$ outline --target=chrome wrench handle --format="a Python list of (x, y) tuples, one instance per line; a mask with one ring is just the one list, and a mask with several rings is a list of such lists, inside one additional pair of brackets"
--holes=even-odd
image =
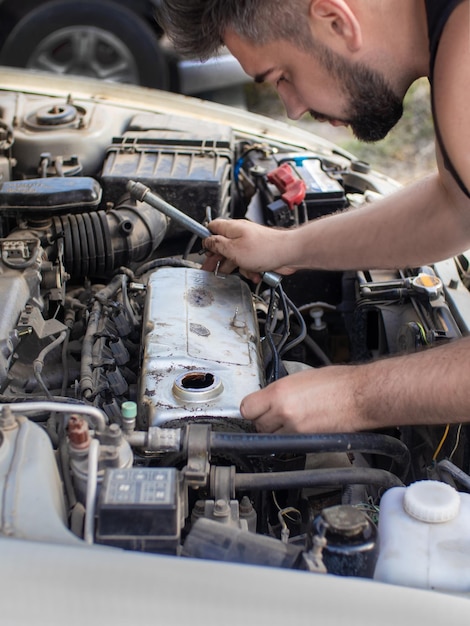
[[(149, 187), (139, 182), (129, 180), (127, 184), (127, 189), (133, 198), (142, 202), (145, 202), (182, 226), (189, 231), (203, 239), (213, 235), (209, 229), (164, 200), (159, 196), (153, 193)], [(276, 288), (282, 280), (282, 276), (274, 272), (263, 272), (262, 275), (264, 281), (271, 287)]]

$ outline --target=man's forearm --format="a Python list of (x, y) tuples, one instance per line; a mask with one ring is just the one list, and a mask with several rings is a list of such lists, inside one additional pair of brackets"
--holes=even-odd
[(299, 268), (338, 269), (383, 269), (422, 265), (447, 258), (470, 247), (470, 200), (449, 197), (437, 174), (397, 192), (388, 197), (365, 206), (318, 220), (288, 233), (283, 248), (280, 252), (281, 264)]
[(356, 427), (362, 429), (406, 425), (455, 423), (470, 421), (470, 397), (468, 393), (468, 378), (470, 370), (470, 336), (443, 346), (428, 349), (410, 355), (388, 358), (353, 368), (354, 402), (358, 412), (353, 419), (357, 421)]

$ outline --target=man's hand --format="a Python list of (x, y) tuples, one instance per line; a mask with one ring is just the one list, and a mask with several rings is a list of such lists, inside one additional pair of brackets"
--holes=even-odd
[(263, 433), (287, 433), (346, 432), (361, 429), (361, 420), (355, 398), (355, 366), (329, 366), (324, 368), (308, 370), (284, 377), (261, 390), (245, 397), (241, 404), (242, 417), (253, 422), (257, 431)]
[[(240, 408), (242, 417), (253, 422), (258, 432), (271, 433), (295, 433), (346, 432), (412, 425), (444, 424), (470, 422), (470, 414), (468, 398), (468, 373), (470, 366), (470, 336), (439, 346), (409, 354), (389, 357), (357, 365), (336, 365), (306, 370), (287, 376), (244, 398)], [(408, 381), (419, 381), (419, 384), (409, 384)]]
[(284, 275), (293, 273), (295, 269), (291, 267), (279, 266), (279, 259), (282, 258), (283, 246), (285, 246), (285, 237), (288, 231), (270, 228), (245, 220), (232, 220), (216, 219), (207, 226), (214, 235), (203, 240), (203, 246), (208, 252), (208, 256), (202, 268), (212, 272), (220, 260), (219, 266), (220, 272), (229, 273), (239, 266), (243, 275), (257, 283), (261, 279), (260, 272), (274, 270)]

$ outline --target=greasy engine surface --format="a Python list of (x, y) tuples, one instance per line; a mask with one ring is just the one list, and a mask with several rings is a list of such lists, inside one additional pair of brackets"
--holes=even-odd
[[(0, 507), (5, 535), (63, 543), (97, 542), (126, 549), (231, 560), (371, 577), (377, 553), (376, 523), (382, 492), (420, 478), (459, 479), (469, 463), (466, 426), (393, 429), (387, 432), (296, 437), (259, 435), (240, 417), (239, 406), (243, 396), (292, 371), (367, 360), (400, 352), (426, 349), (469, 332), (468, 256), (425, 267), (386, 272), (299, 272), (276, 285), (253, 285), (237, 274), (228, 276), (202, 271), (200, 241), (154, 208), (127, 193), (128, 181), (139, 181), (200, 224), (218, 216), (237, 219), (246, 215), (272, 227), (296, 228), (311, 219), (339, 210), (352, 210), (382, 194), (381, 178), (346, 155), (319, 147), (318, 152), (238, 131), (230, 126), (94, 100), (0, 91), (0, 298), (3, 306), (0, 318)], [(350, 545), (347, 555), (339, 560), (333, 549), (336, 541)]]

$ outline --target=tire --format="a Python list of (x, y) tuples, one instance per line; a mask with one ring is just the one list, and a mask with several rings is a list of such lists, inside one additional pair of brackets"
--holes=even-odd
[(105, 0), (60, 0), (47, 3), (32, 11), (17, 23), (5, 43), (0, 54), (0, 63), (5, 65), (50, 71), (57, 74), (75, 74), (89, 76), (107, 81), (128, 83), (163, 89), (169, 88), (168, 69), (165, 56), (159, 45), (157, 36), (143, 19), (124, 6)]

